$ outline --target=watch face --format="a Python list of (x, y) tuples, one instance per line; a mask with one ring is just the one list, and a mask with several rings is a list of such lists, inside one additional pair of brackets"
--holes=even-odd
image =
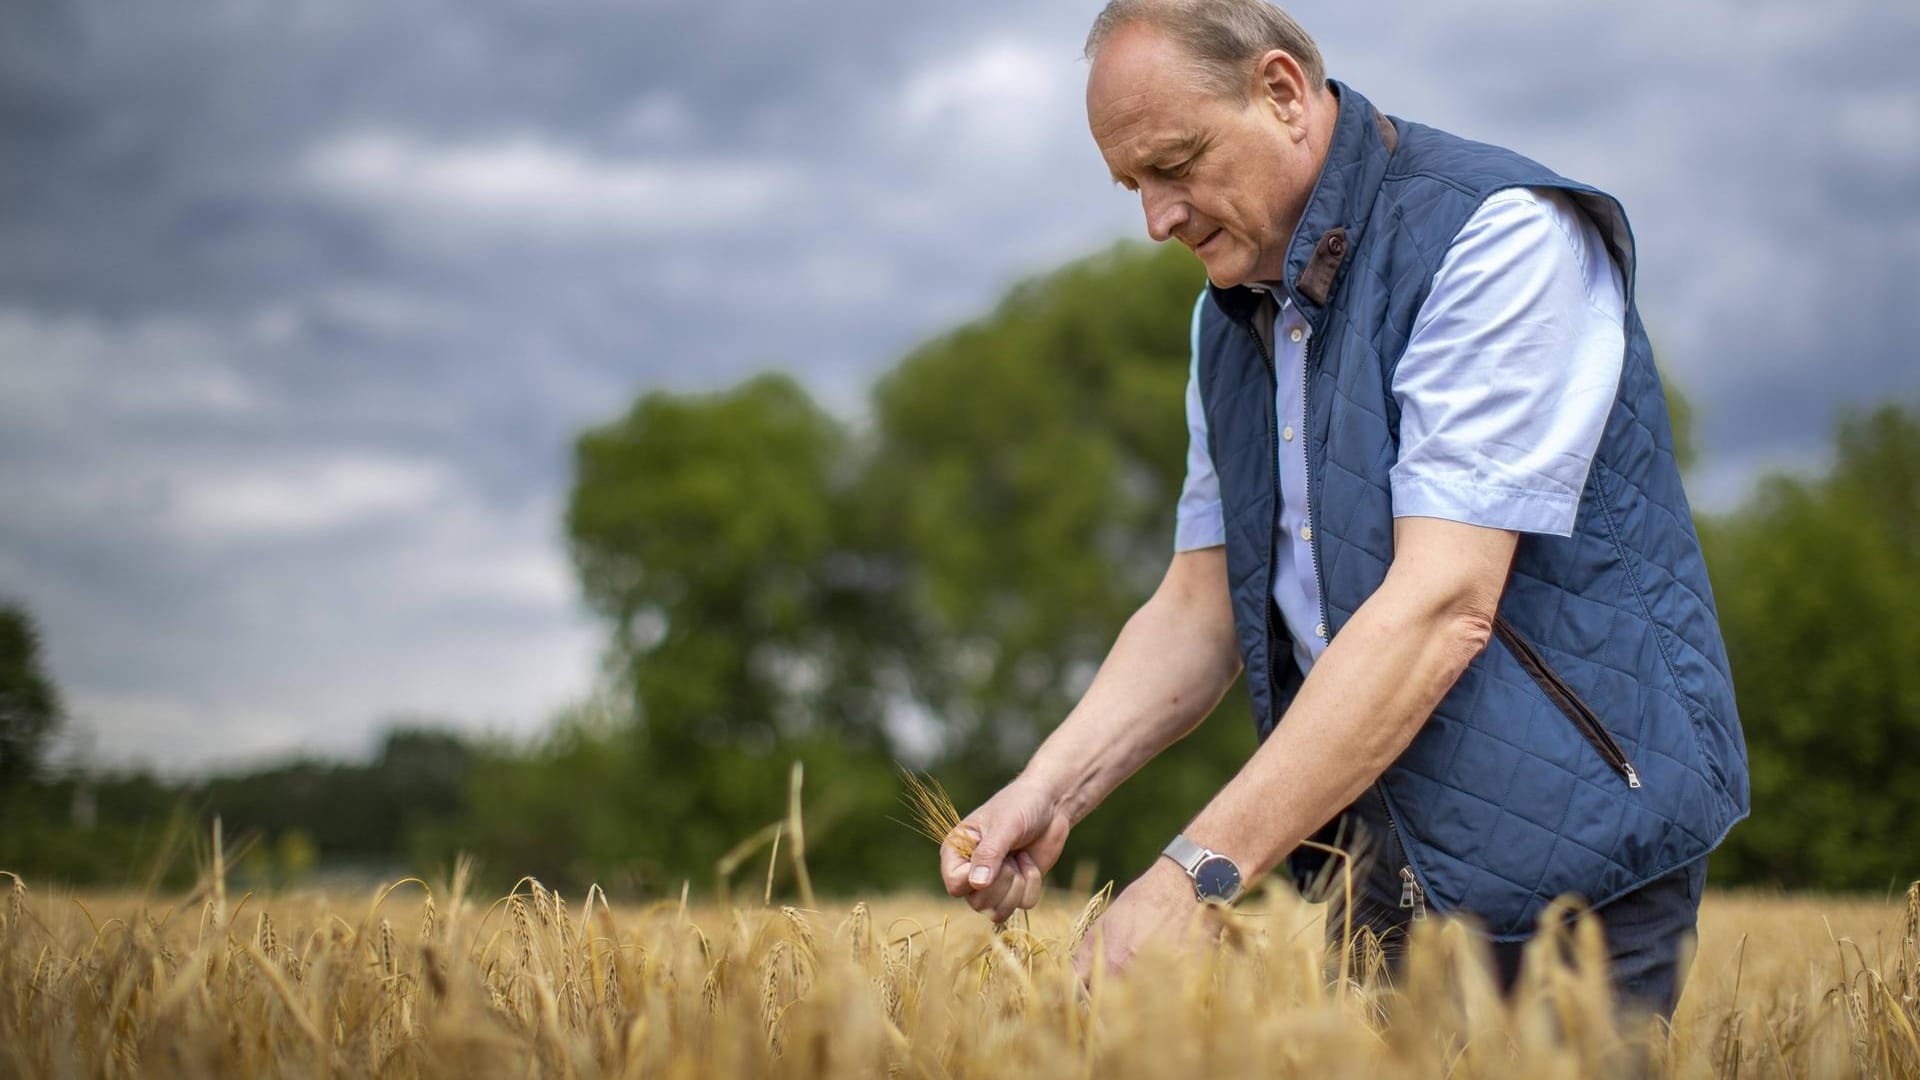
[(1224, 902), (1232, 900), (1238, 892), (1241, 884), (1241, 877), (1237, 866), (1228, 858), (1216, 855), (1203, 861), (1195, 871), (1194, 876), (1196, 890), (1202, 898)]

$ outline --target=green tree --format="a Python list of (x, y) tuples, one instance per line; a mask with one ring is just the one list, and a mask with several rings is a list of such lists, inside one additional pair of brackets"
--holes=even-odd
[(1765, 881), (1792, 888), (1884, 888), (1920, 877), (1920, 769), (1908, 752), (1920, 735), (1920, 574), (1920, 413), (1888, 404), (1868, 414), (1848, 414), (1839, 424), (1832, 470), (1818, 479), (1771, 475), (1744, 505), (1723, 519), (1703, 523), (1703, 536), (1751, 760), (1753, 812), (1716, 855), (1715, 875), (1722, 880)]
[[(537, 748), (526, 769), (507, 758), (482, 769), (475, 789), (487, 791), (487, 834), (522, 852), (545, 843), (550, 872), (581, 880), (597, 867), (618, 866), (634, 881), (675, 887), (684, 876), (704, 884), (718, 855), (784, 813), (790, 761), (808, 763), (810, 823), (821, 829), (857, 804), (861, 820), (882, 820), (892, 790), (885, 717), (894, 700), (884, 670), (899, 670), (896, 605), (887, 566), (860, 545), (859, 454), (849, 434), (786, 376), (763, 375), (722, 393), (688, 396), (649, 392), (625, 416), (580, 436), (566, 529), (586, 599), (611, 624), (610, 658), (630, 708), (573, 717)], [(822, 847), (823, 880), (845, 884), (909, 850), (905, 831), (846, 846), (844, 858)]]
[(836, 553), (838, 508), (843, 503), (845, 434), (790, 378), (765, 374), (723, 394), (692, 397), (650, 392), (624, 418), (580, 436), (566, 529), (587, 602), (612, 623), (612, 654), (630, 680), (650, 745), (664, 753), (739, 741), (764, 746), (819, 719), (845, 738), (871, 736), (871, 716), (811, 716), (792, 706), (819, 677), (818, 665), (832, 653), (831, 629), (818, 614), (835, 588), (830, 559)]
[(0, 605), (0, 792), (32, 779), (40, 769), (47, 744), (61, 721), (62, 709), (59, 691), (42, 666), (39, 632), (30, 613), (21, 605), (11, 603)]

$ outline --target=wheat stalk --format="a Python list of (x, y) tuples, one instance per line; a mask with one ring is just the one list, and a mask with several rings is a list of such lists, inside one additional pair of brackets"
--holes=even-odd
[(783, 1010), (781, 989), (783, 981), (781, 965), (787, 954), (788, 942), (783, 939), (774, 943), (764, 958), (763, 964), (760, 1005), (767, 1044), (774, 1057), (778, 1057), (781, 1051), (780, 1036), (780, 1020)]
[(902, 797), (910, 812), (911, 821), (901, 822), (940, 845), (950, 845), (964, 858), (971, 859), (977, 843), (973, 835), (962, 827), (961, 815), (939, 782), (929, 775), (923, 778), (904, 766), (899, 766), (906, 790)]
[(431, 944), (434, 940), (434, 935), (436, 927), (436, 910), (431, 890), (427, 890), (423, 905), (423, 917), (420, 935), (420, 941), (422, 945)]
[(13, 883), (10, 890), (6, 920), (0, 923), (0, 927), (13, 928), (19, 927), (24, 914), (27, 891), (22, 878), (16, 873), (1, 871), (11, 877)]
[(1068, 949), (1069, 956), (1076, 953), (1089, 930), (1110, 901), (1114, 884), (1111, 880), (1092, 896), (1071, 928)]
[(508, 908), (513, 920), (516, 938), (521, 948), (521, 962), (523, 967), (531, 971), (533, 966), (534, 946), (530, 915), (527, 904), (519, 895), (515, 894), (509, 898)]
[(845, 933), (850, 954), (855, 961), (864, 963), (872, 953), (872, 931), (870, 910), (864, 900), (856, 903), (841, 928)]
[(604, 977), (601, 996), (602, 1004), (616, 1016), (624, 1010), (617, 960), (618, 956), (617, 949), (611, 949), (605, 954), (604, 969)]
[(257, 921), (256, 939), (263, 955), (272, 960), (278, 955), (279, 949), (275, 928), (270, 914), (262, 909)]
[(723, 952), (713, 960), (702, 984), (702, 1001), (706, 1012), (710, 1015), (717, 1013), (720, 1005), (725, 966), (728, 958), (727, 953)]

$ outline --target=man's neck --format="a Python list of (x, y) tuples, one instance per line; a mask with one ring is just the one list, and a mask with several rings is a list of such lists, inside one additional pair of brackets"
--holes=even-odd
[[(1325, 169), (1338, 120), (1341, 104), (1338, 91), (1329, 80), (1325, 85), (1324, 98), (1332, 107), (1315, 109), (1316, 121), (1309, 130), (1308, 139), (1315, 162), (1314, 182), (1307, 190), (1298, 209), (1283, 232), (1290, 242)], [(1283, 277), (1287, 251), (1283, 249), (1279, 254), (1282, 264), (1271, 269), (1279, 272), (1270, 277), (1244, 282), (1250, 288), (1267, 288), (1283, 298), (1286, 294)]]

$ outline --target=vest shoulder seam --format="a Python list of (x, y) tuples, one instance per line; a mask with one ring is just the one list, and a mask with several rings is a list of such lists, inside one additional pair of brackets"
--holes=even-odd
[(1441, 183), (1469, 196), (1476, 193), (1474, 188), (1451, 176), (1425, 169), (1418, 169), (1401, 172), (1390, 171), (1382, 175), (1382, 185), (1420, 178), (1428, 179)]

